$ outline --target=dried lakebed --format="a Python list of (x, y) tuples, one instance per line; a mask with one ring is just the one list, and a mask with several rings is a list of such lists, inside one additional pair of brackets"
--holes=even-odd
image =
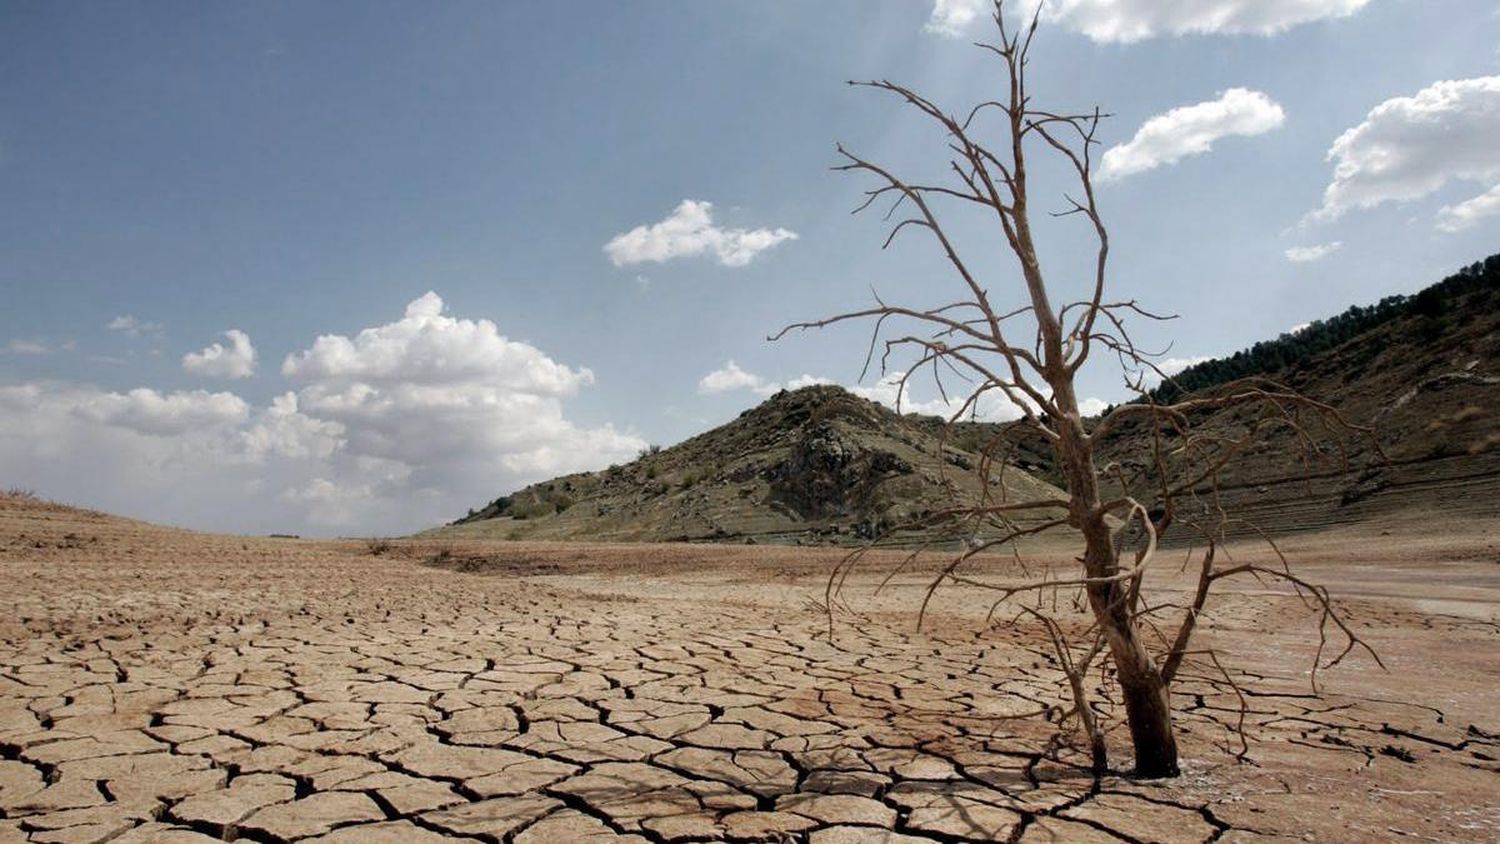
[[(362, 544), (251, 539), (188, 533), (25, 501), (0, 502), (0, 841), (570, 841), (1067, 842), (1475, 841), (1500, 839), (1500, 631), (1493, 617), (1500, 586), (1491, 536), (1454, 546), (1412, 539), (1403, 555), (1427, 554), (1425, 578), (1404, 569), (1381, 581), (1369, 556), (1393, 544), (1306, 540), (1319, 561), (1307, 570), (1326, 582), (1364, 576), (1351, 610), (1392, 671), (1359, 660), (1328, 674), (1323, 696), (1310, 695), (1305, 670), (1317, 630), (1293, 597), (1251, 590), (1222, 597), (1206, 635), (1247, 675), (1249, 761), (1236, 761), (1238, 701), (1190, 680), (1176, 694), (1186, 774), (1173, 782), (1094, 781), (1071, 752), (1048, 753), (1049, 724), (1028, 715), (1063, 703), (1046, 645), (1025, 625), (985, 628), (979, 607), (952, 600), (932, 631), (911, 630), (919, 578), (863, 602), (828, 641), (824, 616), (811, 605), (837, 553), (759, 547), (463, 545), (438, 569), (432, 547), (402, 543), (377, 556)], [(1467, 609), (1450, 615), (1422, 611), (1418, 599)], [(1129, 751), (1119, 730), (1110, 736), (1116, 757)]]

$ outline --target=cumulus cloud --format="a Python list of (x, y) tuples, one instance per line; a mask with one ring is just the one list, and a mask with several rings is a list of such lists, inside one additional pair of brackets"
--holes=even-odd
[(1337, 251), (1343, 246), (1339, 240), (1327, 243), (1287, 248), (1284, 253), (1285, 257), (1290, 261), (1296, 263), (1309, 263), (1319, 261)]
[(66, 389), (45, 399), (68, 409), (74, 415), (100, 424), (128, 429), (145, 435), (169, 436), (197, 430), (235, 426), (249, 417), (249, 406), (240, 397), (228, 392), (211, 393), (201, 390), (163, 393), (147, 388), (136, 388), (123, 393), (82, 389)]
[(1024, 0), (1019, 8), (1027, 18), (1041, 5), (1043, 21), (1055, 22), (1099, 42), (1134, 42), (1158, 36), (1174, 36), (1194, 34), (1243, 34), (1272, 35), (1304, 23), (1349, 16), (1366, 6), (1371, 0)]
[(286, 356), (281, 373), (292, 380), (309, 382), (323, 389), (355, 390), (385, 386), (418, 385), (430, 388), (476, 387), (486, 391), (514, 392), (554, 397), (574, 394), (578, 388), (593, 382), (593, 373), (586, 368), (575, 370), (554, 361), (533, 346), (503, 337), (493, 321), (460, 319), (444, 315), (444, 302), (432, 290), (407, 305), (402, 320), (362, 330), (353, 338), (337, 335), (320, 335), (309, 349)]
[(990, 0), (934, 0), (932, 11), (924, 28), (930, 32), (948, 37), (961, 37), (970, 26), (982, 17), (985, 10), (992, 7)]
[(400, 319), (347, 336), (325, 335), (286, 359), (281, 370), (294, 387), (258, 409), (230, 392), (133, 390), (119, 392), (54, 381), (0, 386), (0, 476), (62, 499), (197, 527), (234, 530), (338, 530), (386, 533), (409, 531), (436, 524), (511, 488), (566, 472), (598, 468), (636, 454), (645, 441), (612, 428), (575, 426), (563, 413), (562, 400), (594, 380), (589, 370), (561, 365), (533, 346), (505, 338), (493, 322), (449, 317), (436, 293), (413, 300)]
[(1103, 156), (1099, 175), (1102, 180), (1115, 179), (1174, 163), (1183, 158), (1208, 152), (1217, 140), (1230, 136), (1254, 136), (1276, 129), (1284, 123), (1285, 115), (1282, 107), (1263, 93), (1242, 88), (1232, 88), (1222, 93), (1218, 99), (1176, 108), (1147, 120), (1129, 142), (1110, 148)]
[(649, 225), (639, 226), (610, 240), (603, 249), (616, 267), (648, 262), (663, 262), (674, 258), (695, 256), (712, 253), (723, 266), (738, 267), (746, 265), (759, 254), (785, 241), (797, 239), (797, 234), (784, 228), (766, 229), (724, 229), (713, 224), (712, 203), (685, 198), (665, 220)]
[(1471, 228), (1479, 223), (1482, 219), (1500, 214), (1500, 183), (1487, 192), (1460, 203), (1443, 207), (1438, 213), (1437, 227), (1442, 231), (1449, 233), (1455, 233)]
[(594, 380), (592, 371), (560, 364), (532, 345), (505, 338), (492, 321), (463, 319), (445, 315), (442, 299), (432, 291), (409, 304), (400, 320), (361, 331), (352, 338), (336, 335), (320, 336), (309, 349), (287, 356), (281, 372), (299, 387), (297, 395), (302, 413), (341, 424), (351, 452), (412, 468), (410, 482), (446, 491), (458, 488), (483, 496), (524, 480), (601, 466), (636, 452), (645, 442), (607, 426), (594, 429), (579, 428), (563, 417), (561, 400)]
[(273, 398), (271, 405), (256, 418), (255, 422), (243, 431), (240, 441), (244, 454), (251, 462), (259, 462), (270, 456), (300, 459), (328, 460), (346, 444), (344, 424), (315, 418), (300, 413), (296, 392), (287, 392)]
[(780, 389), (780, 385), (774, 382), (769, 382), (762, 377), (744, 370), (731, 359), (723, 366), (705, 375), (699, 382), (698, 388), (699, 394), (708, 395), (744, 389), (763, 395), (771, 395)]
[[(1331, 221), (1354, 209), (1369, 209), (1386, 203), (1410, 201), (1430, 195), (1451, 181), (1472, 182), (1492, 189), (1500, 180), (1500, 112), (1500, 75), (1468, 79), (1436, 82), (1412, 96), (1395, 97), (1375, 106), (1361, 123), (1344, 132), (1334, 141), (1327, 158), (1335, 164), (1332, 179), (1325, 189), (1322, 206), (1310, 216), (1312, 220)], [(1492, 191), (1439, 212), (1439, 226), (1449, 230), (1462, 227), (1494, 211), (1496, 201)]]
[(822, 385), (827, 385), (835, 383), (832, 379), (806, 374), (804, 374), (796, 378), (789, 380), (785, 385), (785, 389), (792, 390), (800, 389), (811, 386)]
[(1189, 357), (1170, 357), (1156, 362), (1156, 368), (1169, 377), (1177, 374), (1193, 366), (1214, 359), (1208, 356), (1191, 356)]
[(699, 381), (698, 392), (702, 395), (711, 395), (742, 390), (750, 391), (761, 396), (769, 396), (784, 389), (795, 390), (810, 386), (836, 383), (831, 379), (805, 373), (784, 383), (770, 380), (741, 368), (732, 360), (728, 360), (725, 365), (707, 374)]
[(74, 422), (117, 429), (151, 437), (169, 437), (191, 432), (222, 432), (231, 430), (248, 418), (250, 407), (236, 395), (225, 392), (211, 393), (200, 390), (163, 393), (146, 387), (120, 392), (61, 382), (29, 382), (20, 384), (0, 386), (0, 407), (5, 409), (12, 422), (43, 419), (59, 424)]
[(230, 329), (223, 334), (230, 341), (228, 346), (216, 342), (198, 352), (190, 353), (183, 357), (181, 363), (183, 369), (192, 374), (208, 377), (217, 377), (233, 379), (250, 377), (255, 372), (256, 352), (247, 334), (237, 329)]
[(164, 331), (164, 325), (159, 322), (142, 320), (132, 315), (127, 314), (116, 316), (105, 325), (107, 330), (117, 332), (133, 338), (144, 336), (160, 337)]
[(270, 410), (255, 410), (234, 394), (199, 391), (165, 393), (145, 388), (120, 392), (64, 382), (31, 382), (0, 386), (0, 474), (54, 498), (135, 516), (212, 529), (246, 531), (301, 530), (316, 523), (302, 509), (279, 505), (264, 493), (299, 483), (319, 463), (286, 455), (331, 454), (329, 449), (293, 443), (289, 435), (256, 445), (247, 435), (279, 424)]
[(1088, 397), (1079, 401), (1079, 406), (1080, 414), (1084, 417), (1096, 417), (1104, 413), (1111, 405), (1108, 401), (1095, 397)]

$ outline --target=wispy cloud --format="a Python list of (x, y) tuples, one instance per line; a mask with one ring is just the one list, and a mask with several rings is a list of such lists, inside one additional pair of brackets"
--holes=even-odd
[(1319, 261), (1339, 250), (1342, 246), (1340, 240), (1326, 243), (1304, 246), (1291, 247), (1285, 250), (1284, 255), (1290, 261), (1296, 263), (1309, 263)]
[(5, 348), (9, 354), (33, 356), (49, 354), (52, 350), (48, 346), (39, 341), (20, 339), (12, 339), (7, 344)]
[(107, 330), (117, 332), (133, 338), (143, 336), (160, 337), (164, 331), (164, 325), (159, 322), (142, 320), (130, 314), (116, 316), (105, 325)]

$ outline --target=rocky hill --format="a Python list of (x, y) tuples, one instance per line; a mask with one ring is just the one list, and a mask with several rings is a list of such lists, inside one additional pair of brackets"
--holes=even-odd
[[(947, 430), (937, 418), (899, 415), (838, 388), (825, 386), (778, 394), (725, 426), (605, 472), (568, 475), (498, 499), (436, 534), (509, 538), (855, 544), (963, 500), (976, 500), (981, 487), (973, 469), (986, 442), (1005, 441), (1004, 493), (1015, 501), (1055, 494), (1061, 481), (1047, 444), (1023, 426), (964, 423)], [(1500, 256), (1495, 256), (1410, 297), (1392, 297), (1196, 368), (1157, 394), (1164, 400), (1215, 393), (1233, 377), (1266, 376), (1337, 408), (1349, 422), (1374, 429), (1372, 437), (1315, 437), (1311, 455), (1290, 429), (1270, 430), (1220, 474), (1219, 491), (1224, 508), (1245, 521), (1234, 530), (1284, 533), (1431, 511), (1485, 518), (1500, 516)], [(1100, 445), (1100, 462), (1140, 471), (1153, 451), (1146, 427), (1120, 427)], [(1231, 438), (1254, 422), (1245, 410), (1225, 410), (1195, 419), (1200, 429)], [(900, 537), (913, 542), (936, 536), (918, 529)]]
[[(943, 444), (941, 433), (917, 417), (905, 417), (832, 385), (781, 392), (727, 424), (667, 449), (650, 451), (634, 461), (599, 472), (568, 475), (506, 495), (436, 533), (456, 537), (657, 541), (697, 541), (852, 544), (896, 529), (952, 506), (954, 500), (979, 500), (975, 453)], [(1055, 488), (1016, 469), (998, 473), (989, 494), (1022, 501), (1059, 493)], [(930, 533), (920, 530), (897, 531), (906, 542), (919, 542)]]

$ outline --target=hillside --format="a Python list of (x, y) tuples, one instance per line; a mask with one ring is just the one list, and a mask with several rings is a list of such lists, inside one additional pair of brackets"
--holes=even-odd
[[(1416, 294), (1386, 298), (1237, 354), (1191, 368), (1156, 393), (1158, 400), (1213, 394), (1234, 378), (1269, 377), (1337, 408), (1351, 424), (1373, 428), (1372, 436), (1314, 437), (1317, 450), (1308, 455), (1288, 428), (1268, 431), (1220, 474), (1219, 488), (1225, 508), (1247, 521), (1233, 530), (1281, 533), (1380, 519), (1393, 513), (1433, 511), (1486, 518), (1500, 515), (1500, 256), (1494, 256)], [(831, 386), (780, 393), (726, 425), (623, 466), (555, 479), (498, 499), (436, 534), (523, 539), (749, 541), (854, 544), (948, 505), (954, 492), (973, 501), (980, 489), (972, 470), (986, 441), (1005, 441), (1006, 494), (1024, 500), (1054, 493), (1061, 481), (1045, 441), (1022, 424), (961, 423), (946, 433), (935, 417), (902, 416)], [(1145, 425), (1119, 427), (1100, 445), (1099, 464), (1118, 463), (1128, 474), (1142, 471), (1153, 448)], [(1199, 429), (1231, 439), (1247, 430), (1254, 417), (1243, 409), (1201, 414)], [(1142, 484), (1135, 494), (1149, 499), (1152, 489)], [(914, 542), (928, 535), (918, 530), (904, 538)]]
[[(1306, 454), (1291, 429), (1265, 431), (1245, 453), (1221, 472), (1219, 488), (1225, 510), (1246, 521), (1230, 531), (1242, 534), (1258, 529), (1278, 533), (1381, 520), (1398, 513), (1436, 512), (1485, 518), (1500, 516), (1500, 256), (1494, 256), (1411, 296), (1392, 296), (1371, 307), (1355, 307), (1334, 318), (1237, 354), (1191, 368), (1154, 394), (1161, 402), (1216, 394), (1231, 378), (1267, 377), (1335, 407), (1350, 424), (1372, 428), (1372, 436), (1332, 436), (1314, 426), (1310, 431), (1317, 452)], [(1142, 470), (1153, 449), (1146, 425), (1119, 428), (1100, 445), (1099, 464), (1118, 463), (1128, 472)], [(1048, 447), (1034, 432), (1013, 425), (1004, 429), (1016, 464), (1041, 478), (1060, 482)], [(1254, 416), (1244, 409), (1201, 414), (1194, 422), (1202, 430), (1226, 437), (1243, 435)], [(962, 447), (995, 435), (997, 426), (966, 424), (953, 433), (954, 443)], [(1136, 494), (1150, 496), (1144, 485)]]
[(1240, 378), (1281, 373), (1299, 367), (1363, 335), (1375, 334), (1398, 323), (1421, 325), (1420, 337), (1396, 338), (1407, 340), (1435, 339), (1452, 332), (1465, 312), (1492, 308), (1494, 290), (1500, 282), (1500, 253), (1466, 267), (1414, 295), (1391, 295), (1370, 306), (1356, 305), (1329, 319), (1317, 320), (1272, 340), (1263, 341), (1226, 357), (1204, 361), (1187, 368), (1151, 393), (1155, 402), (1168, 403), (1187, 393), (1203, 390)]
[[(602, 471), (564, 476), (500, 498), (436, 534), (458, 537), (656, 541), (746, 541), (813, 544), (852, 544), (951, 506), (954, 494), (975, 501), (981, 492), (973, 469), (978, 459), (972, 452), (943, 446), (938, 433), (917, 419), (902, 416), (835, 386), (818, 386), (779, 393), (729, 423), (667, 449), (647, 453), (631, 463)], [(1057, 493), (1056, 489), (1020, 471), (1006, 471), (991, 492), (1023, 501)], [(902, 538), (915, 543), (927, 535), (920, 531), (906, 531)]]
[[(1314, 437), (1322, 452), (1305, 465), (1295, 434), (1283, 428), (1262, 438), (1220, 478), (1226, 506), (1262, 528), (1278, 533), (1381, 519), (1393, 514), (1429, 511), (1488, 518), (1500, 515), (1500, 256), (1495, 256), (1411, 297), (1395, 297), (1369, 309), (1352, 309), (1320, 331), (1281, 346), (1287, 364), (1246, 374), (1263, 374), (1336, 408), (1351, 423), (1373, 429), (1372, 436), (1345, 438), (1347, 470), (1332, 437)], [(1150, 450), (1143, 430), (1125, 430), (1105, 443), (1101, 459), (1127, 463)], [(1250, 418), (1244, 412), (1220, 411), (1198, 421), (1206, 428), (1226, 435), (1244, 431)], [(1341, 322), (1363, 322), (1362, 330), (1350, 332)], [(1194, 394), (1207, 396), (1222, 386), (1195, 389)], [(1274, 363), (1278, 354), (1273, 350), (1263, 358)]]

